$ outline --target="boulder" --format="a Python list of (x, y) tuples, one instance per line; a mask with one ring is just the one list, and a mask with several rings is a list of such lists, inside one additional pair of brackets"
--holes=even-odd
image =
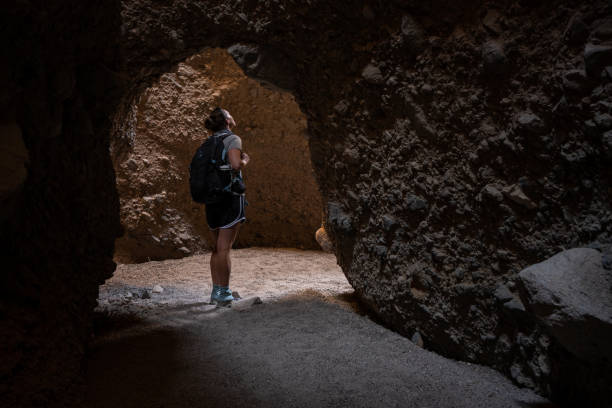
[(546, 261), (531, 266), (520, 272), (519, 276), (522, 286), (521, 297), (529, 312), (534, 314), (560, 344), (580, 359), (590, 362), (598, 362), (604, 359), (612, 362), (612, 282), (612, 273), (604, 268), (602, 262), (602, 255), (599, 251), (589, 248), (574, 248), (557, 254)]
[(323, 251), (331, 253), (333, 252), (333, 245), (324, 227), (323, 226), (317, 230), (315, 234), (315, 238), (318, 243)]

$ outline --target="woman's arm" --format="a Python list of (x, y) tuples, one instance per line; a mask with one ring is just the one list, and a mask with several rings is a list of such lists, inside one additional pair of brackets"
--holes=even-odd
[(247, 153), (243, 153), (238, 149), (230, 149), (228, 152), (228, 157), (231, 167), (235, 170), (239, 170), (245, 166), (249, 162), (250, 158)]

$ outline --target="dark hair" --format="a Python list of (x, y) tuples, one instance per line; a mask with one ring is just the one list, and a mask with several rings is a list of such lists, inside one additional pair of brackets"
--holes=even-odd
[(205, 127), (210, 130), (214, 132), (225, 129), (227, 126), (227, 117), (225, 111), (219, 107), (216, 107), (210, 114), (208, 118), (206, 119), (205, 123)]

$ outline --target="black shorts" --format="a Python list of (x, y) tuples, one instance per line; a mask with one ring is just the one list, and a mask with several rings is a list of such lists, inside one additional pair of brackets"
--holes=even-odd
[(238, 223), (246, 221), (245, 212), (246, 199), (244, 195), (229, 195), (218, 203), (206, 205), (206, 217), (208, 225), (211, 230), (230, 228)]

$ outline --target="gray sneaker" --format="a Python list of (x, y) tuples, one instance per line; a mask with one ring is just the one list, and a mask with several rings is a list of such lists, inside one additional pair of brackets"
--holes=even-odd
[(227, 287), (217, 287), (212, 290), (211, 299), (210, 303), (219, 306), (226, 306), (230, 304), (235, 299), (232, 294), (232, 291)]

